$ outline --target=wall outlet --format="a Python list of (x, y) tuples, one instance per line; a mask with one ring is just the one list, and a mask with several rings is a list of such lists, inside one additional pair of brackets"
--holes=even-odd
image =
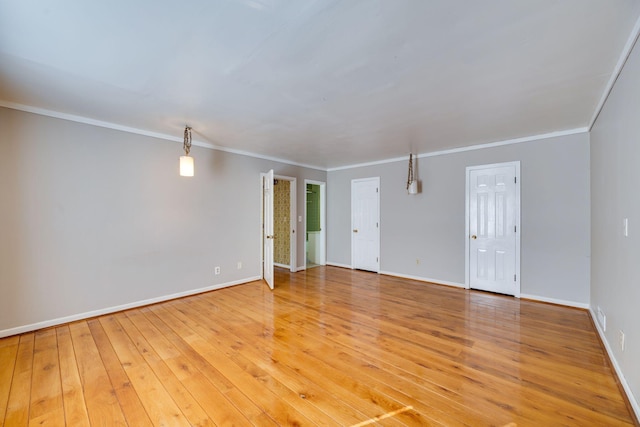
[(238, 261), (237, 264), (237, 269), (242, 269), (242, 262)]
[(597, 310), (597, 314), (598, 320), (603, 330), (603, 332), (606, 332), (606, 316), (600, 307), (598, 305)]
[(621, 330), (619, 330), (618, 337), (619, 339), (619, 343), (620, 349), (623, 353), (624, 352), (625, 346), (625, 335), (623, 331)]
[(623, 233), (624, 237), (628, 237), (628, 218), (624, 218), (623, 221)]
[(215, 275), (219, 275), (221, 271), (221, 270), (219, 266), (216, 266), (214, 270), (215, 274)]
[(420, 263), (420, 259), (418, 258), (416, 258), (416, 265), (419, 265)]

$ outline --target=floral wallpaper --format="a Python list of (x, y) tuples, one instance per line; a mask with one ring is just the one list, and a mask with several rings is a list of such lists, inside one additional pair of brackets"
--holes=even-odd
[(282, 180), (275, 180), (274, 184), (274, 234), (275, 238), (274, 243), (274, 262), (279, 264), (290, 265), (290, 181)]

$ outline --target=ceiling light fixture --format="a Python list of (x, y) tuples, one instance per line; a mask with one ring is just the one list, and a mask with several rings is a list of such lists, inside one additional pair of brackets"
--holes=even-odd
[(414, 175), (413, 162), (412, 153), (410, 153), (408, 171), (407, 190), (409, 195), (414, 195), (418, 193), (418, 182)]
[(192, 141), (191, 132), (191, 127), (185, 126), (184, 135), (184, 139), (183, 148), (185, 152), (185, 156), (180, 156), (180, 176), (193, 177), (194, 175), (194, 161), (193, 157), (189, 156)]

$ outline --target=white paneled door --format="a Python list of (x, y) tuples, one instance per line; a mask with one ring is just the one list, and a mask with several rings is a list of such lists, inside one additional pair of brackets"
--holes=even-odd
[(273, 187), (274, 177), (274, 171), (270, 170), (268, 173), (262, 174), (263, 206), (263, 222), (262, 226), (263, 232), (263, 277), (270, 289), (274, 290), (274, 219), (274, 191)]
[(379, 209), (379, 194), (380, 181), (379, 177), (352, 180), (351, 188), (352, 196), (352, 267), (356, 269), (379, 272), (379, 254), (380, 250), (379, 237), (380, 218)]
[(520, 296), (519, 263), (519, 220), (520, 214), (519, 181), (519, 161), (510, 163), (472, 167), (467, 168), (467, 198), (468, 238), (467, 267), (468, 283), (470, 288), (517, 296)]

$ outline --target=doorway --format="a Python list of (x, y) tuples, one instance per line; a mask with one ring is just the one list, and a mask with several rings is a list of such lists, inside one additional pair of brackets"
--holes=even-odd
[(380, 246), (380, 177), (357, 179), (352, 180), (351, 185), (351, 192), (352, 200), (351, 204), (352, 230), (351, 249), (352, 247), (352, 268), (376, 272), (379, 272), (380, 258), (379, 260)]
[(466, 282), (467, 288), (482, 290), (520, 297), (520, 162), (503, 163), (466, 167)]
[(284, 176), (274, 175), (274, 182), (274, 265), (280, 267), (289, 269), (292, 273), (296, 271), (296, 225), (296, 193), (297, 183), (296, 178)]
[(305, 179), (305, 257), (305, 269), (326, 265), (326, 182), (307, 180)]

